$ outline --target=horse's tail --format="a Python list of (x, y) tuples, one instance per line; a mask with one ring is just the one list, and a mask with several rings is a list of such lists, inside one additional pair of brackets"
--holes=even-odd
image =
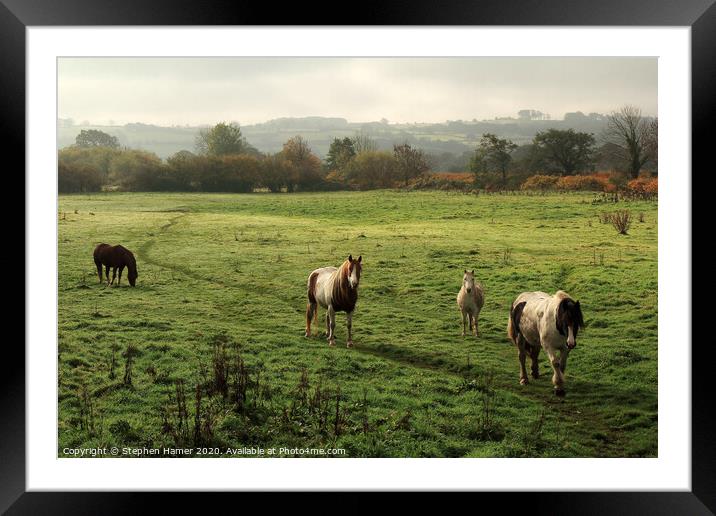
[(512, 341), (516, 344), (518, 339), (521, 335), (519, 325), (526, 302), (524, 301), (512, 306), (508, 323), (508, 335)]
[(309, 277), (307, 292), (308, 300), (310, 304), (316, 304), (315, 290), (318, 276), (318, 272), (313, 272)]

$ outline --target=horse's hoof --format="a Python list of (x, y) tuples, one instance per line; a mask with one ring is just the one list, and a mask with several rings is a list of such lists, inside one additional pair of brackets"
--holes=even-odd
[(534, 379), (539, 379), (540, 376), (539, 373), (532, 373), (533, 380)]
[(347, 341), (346, 346), (348, 348), (352, 348), (353, 346), (353, 341)]
[(555, 393), (558, 397), (563, 397), (566, 395), (566, 391), (563, 389), (557, 389), (556, 388)]
[(306, 338), (310, 338), (310, 334), (309, 332), (305, 332), (304, 337)]
[(520, 380), (520, 384), (523, 385), (525, 385), (529, 383), (527, 378), (521, 378)]
[(329, 341), (328, 344), (329, 347), (335, 347), (335, 341)]

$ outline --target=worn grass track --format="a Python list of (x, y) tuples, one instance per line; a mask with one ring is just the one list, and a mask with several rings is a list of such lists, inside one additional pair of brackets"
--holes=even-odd
[[(106, 194), (59, 197), (59, 448), (82, 446), (170, 446), (194, 444), (195, 436), (172, 434), (167, 425), (177, 429), (176, 381), (184, 380), (190, 427), (194, 422), (196, 384), (202, 388), (201, 420), (210, 423), (197, 442), (220, 448), (245, 445), (345, 448), (348, 456), (517, 456), (624, 457), (657, 455), (657, 210), (655, 202), (631, 202), (620, 206), (645, 215), (625, 236), (598, 221), (598, 213), (615, 209), (613, 205), (594, 204), (592, 194), (516, 195), (466, 195), (443, 192), (376, 191), (280, 195), (164, 194)], [(540, 357), (541, 378), (520, 387), (516, 352), (507, 340), (505, 329), (510, 302), (521, 290), (553, 290), (563, 288), (581, 301), (587, 326), (568, 362), (566, 400), (553, 396), (545, 354)], [(338, 347), (328, 349), (324, 337), (303, 339), (306, 277), (314, 267), (339, 264), (348, 254), (363, 254), (364, 269), (354, 327), (355, 349), (345, 349), (345, 316), (337, 320)], [(140, 273), (136, 288), (98, 285), (91, 252), (99, 241), (121, 243), (135, 252)], [(213, 346), (227, 341), (229, 363), (235, 356), (235, 342), (249, 372), (247, 406), (238, 411), (235, 399), (211, 392)], [(486, 291), (479, 338), (460, 338), (460, 317), (455, 301), (463, 268), (473, 268)], [(127, 345), (136, 346), (131, 386), (122, 384)], [(114, 346), (115, 378), (109, 377)], [(310, 398), (324, 399), (324, 404), (311, 405)], [(325, 328), (320, 310), (318, 329)]]

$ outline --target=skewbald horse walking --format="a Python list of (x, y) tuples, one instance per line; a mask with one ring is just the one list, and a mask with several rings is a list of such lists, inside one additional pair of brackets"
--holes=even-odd
[[(131, 286), (134, 287), (138, 276), (135, 258), (131, 251), (120, 245), (112, 246), (105, 243), (101, 243), (94, 249), (94, 261), (97, 268), (100, 284), (102, 281), (102, 267), (105, 267), (106, 280), (108, 285), (113, 284), (117, 273), (117, 269), (119, 269), (119, 274), (118, 285), (120, 284), (122, 273), (126, 266), (128, 269), (128, 279)], [(109, 278), (109, 269), (113, 269), (111, 284)]]
[(308, 300), (306, 312), (306, 324), (305, 337), (311, 337), (311, 320), (317, 325), (318, 311), (318, 304), (327, 309), (326, 319), (327, 335), (329, 346), (335, 346), (335, 313), (342, 311), (346, 312), (348, 337), (346, 343), (349, 348), (353, 346), (352, 335), (352, 316), (358, 297), (358, 289), (362, 267), (362, 255), (355, 259), (350, 254), (348, 258), (339, 268), (333, 267), (318, 268), (310, 273), (307, 284), (307, 292)]
[(526, 292), (519, 295), (512, 305), (508, 322), (508, 335), (517, 347), (520, 366), (520, 384), (528, 384), (528, 379), (525, 364), (526, 353), (530, 354), (532, 375), (535, 379), (539, 377), (538, 355), (542, 347), (547, 354), (554, 372), (552, 379), (556, 395), (565, 396), (564, 377), (568, 353), (575, 347), (578, 330), (585, 327), (579, 301), (574, 301), (566, 292), (559, 290), (552, 296), (543, 292)]

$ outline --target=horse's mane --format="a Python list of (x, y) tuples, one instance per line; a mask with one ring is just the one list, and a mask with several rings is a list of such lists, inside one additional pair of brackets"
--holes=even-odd
[(335, 273), (335, 277), (333, 283), (332, 297), (331, 299), (333, 306), (336, 311), (345, 311), (349, 312), (354, 309), (357, 299), (357, 289), (351, 288), (348, 280), (350, 264), (350, 260), (345, 260)]
[(579, 301), (575, 301), (570, 295), (561, 290), (556, 293), (554, 297), (558, 304), (556, 312), (556, 324), (559, 332), (564, 335), (564, 328), (566, 324), (565, 320), (568, 315), (576, 325), (575, 332), (579, 329), (584, 327), (584, 321)]
[(119, 244), (115, 246), (116, 250), (123, 255), (126, 260), (128, 265), (132, 264), (130, 265), (136, 266), (136, 260), (133, 254), (133, 253), (123, 246)]

